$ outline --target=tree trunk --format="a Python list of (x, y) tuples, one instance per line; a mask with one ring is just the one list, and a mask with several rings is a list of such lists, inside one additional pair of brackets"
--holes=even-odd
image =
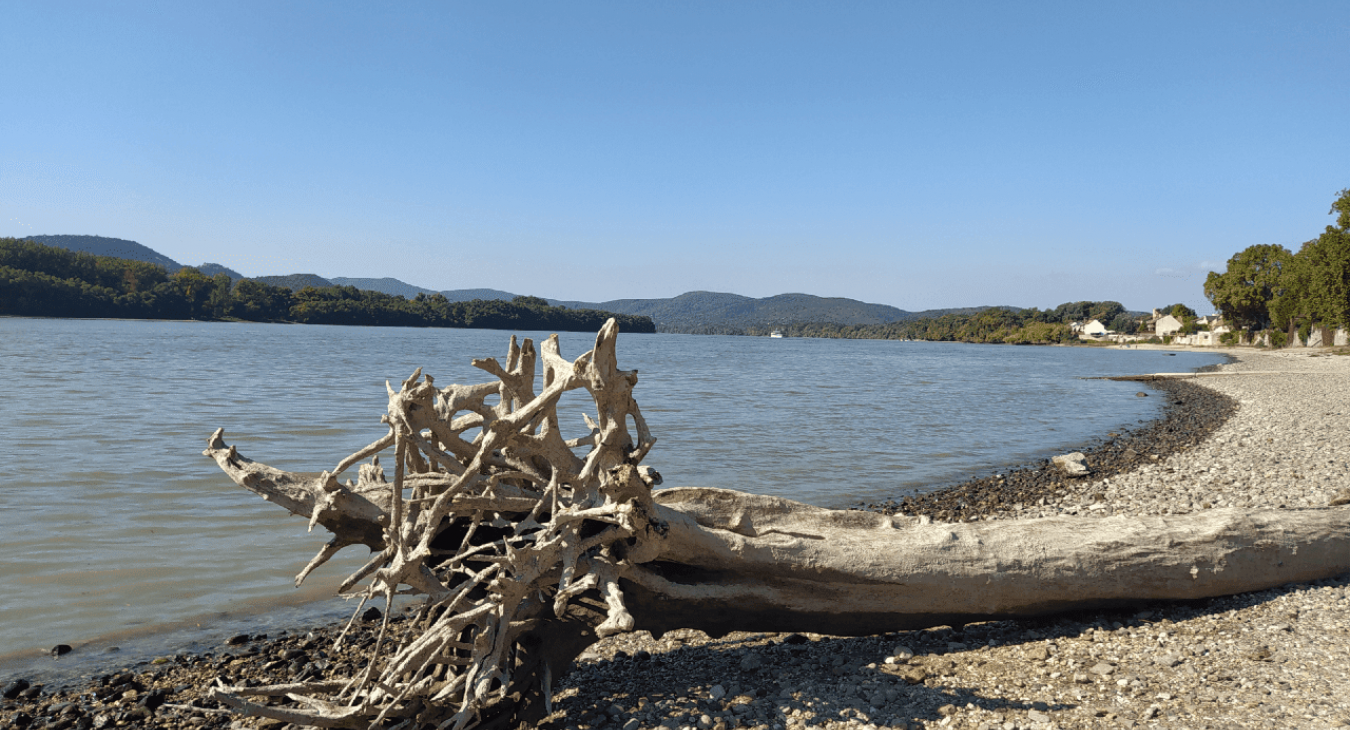
[[(550, 685), (595, 638), (632, 630), (700, 629), (716, 636), (732, 631), (793, 631), (853, 635), (1236, 593), (1331, 576), (1350, 571), (1350, 508), (1251, 512), (1226, 509), (1172, 517), (1073, 517), (953, 524), (864, 512), (827, 510), (778, 498), (717, 489), (652, 490), (661, 476), (640, 463), (654, 442), (631, 394), (638, 374), (617, 370), (613, 321), (598, 335), (595, 349), (570, 363), (559, 356), (556, 335), (542, 346), (544, 391), (534, 394), (535, 351), (512, 340), (506, 369), (491, 359), (474, 362), (499, 382), (438, 390), (418, 372), (389, 394), (388, 434), (321, 475), (292, 474), (245, 459), (216, 432), (205, 451), (238, 484), (329, 530), (335, 537), (299, 574), (297, 582), (345, 545), (364, 544), (378, 554), (341, 589), (389, 601), (397, 590), (426, 594), (416, 635), (394, 646), (376, 643), (366, 672), (343, 683), (220, 688), (214, 695), (244, 713), (327, 727), (370, 727), (405, 719), (411, 727), (510, 727), (532, 723), (547, 713)], [(589, 435), (564, 441), (554, 409), (558, 395), (575, 388), (587, 388), (597, 404)], [(297, 706), (271, 705), (246, 698), (287, 695), (305, 699)], [(395, 479), (387, 482), (376, 454), (393, 449)], [(336, 476), (367, 457), (357, 481), (339, 485)]]

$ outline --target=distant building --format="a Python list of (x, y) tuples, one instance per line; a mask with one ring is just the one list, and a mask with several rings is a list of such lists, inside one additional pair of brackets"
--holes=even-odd
[(1154, 322), (1154, 331), (1155, 335), (1162, 337), (1176, 334), (1183, 328), (1183, 323), (1173, 315), (1168, 314), (1158, 319)]
[(1109, 333), (1109, 330), (1098, 320), (1095, 319), (1082, 326), (1081, 333), (1095, 337), (1102, 337)]

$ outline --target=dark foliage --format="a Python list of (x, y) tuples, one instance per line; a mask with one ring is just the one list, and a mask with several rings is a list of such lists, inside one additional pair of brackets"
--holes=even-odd
[(511, 329), (596, 332), (610, 316), (615, 316), (624, 332), (655, 332), (654, 324), (647, 317), (554, 307), (538, 297), (516, 297), (513, 301), (483, 300), (452, 302), (440, 294), (409, 299), (347, 286), (303, 287), (296, 292), (258, 280), (233, 281), (225, 272), (210, 277), (194, 267), (185, 267), (170, 276), (159, 266), (138, 261), (89, 255), (10, 238), (0, 240), (0, 314), (61, 317), (289, 321), (314, 324)]

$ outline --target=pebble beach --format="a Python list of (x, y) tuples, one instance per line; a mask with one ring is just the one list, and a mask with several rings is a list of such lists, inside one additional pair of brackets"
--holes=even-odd
[[(843, 638), (811, 634), (734, 634), (716, 639), (696, 631), (671, 632), (658, 640), (643, 632), (612, 637), (588, 649), (558, 689), (548, 727), (610, 729), (970, 728), (979, 730), (1042, 728), (1315, 728), (1350, 726), (1350, 574), (1331, 579), (1204, 601), (1145, 604), (1130, 609)], [(1068, 479), (1044, 463), (972, 480), (934, 494), (867, 507), (952, 521), (1015, 519), (1068, 514), (1085, 516), (1179, 514), (1220, 507), (1285, 508), (1326, 506), (1350, 488), (1350, 357), (1331, 350), (1265, 351), (1240, 349), (1228, 364), (1192, 378), (1140, 384), (1141, 397), (1170, 398), (1167, 416), (1134, 432), (1111, 434), (1083, 447), (1091, 475)], [(339, 627), (323, 626), (276, 636), (238, 636), (212, 652), (162, 657), (147, 665), (117, 668), (55, 691), (12, 677), (0, 677), (0, 728), (285, 728), (285, 723), (230, 716), (203, 694), (214, 681), (268, 683), (349, 673), (362, 662), (358, 653), (330, 650)], [(357, 649), (370, 637), (358, 632)]]

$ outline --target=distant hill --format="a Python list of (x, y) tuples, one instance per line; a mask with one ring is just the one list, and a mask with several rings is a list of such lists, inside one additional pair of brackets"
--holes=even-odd
[(149, 262), (163, 266), (170, 274), (180, 269), (183, 265), (135, 241), (91, 235), (30, 235), (21, 238), (53, 247), (95, 255)]
[(798, 323), (823, 322), (849, 325), (881, 324), (913, 318), (914, 314), (888, 305), (872, 304), (845, 298), (827, 298), (797, 293), (784, 294), (758, 299), (735, 294), (699, 291), (691, 292), (667, 299), (627, 299), (595, 303), (554, 300), (549, 303), (576, 309), (594, 309), (653, 317), (660, 331), (681, 331), (734, 330), (749, 327), (774, 327)]
[(318, 288), (335, 286), (331, 281), (313, 274), (302, 273), (282, 276), (266, 276), (252, 277), (253, 280), (274, 286), (290, 288), (294, 293), (307, 286), (312, 286)]
[(213, 277), (218, 274), (223, 273), (227, 275), (233, 280), (237, 281), (247, 278), (236, 271), (220, 264), (214, 263), (204, 263), (194, 268), (196, 268), (208, 277)]
[(487, 288), (436, 291), (410, 284), (394, 278), (365, 278), (333, 277), (328, 280), (338, 286), (353, 286), (359, 289), (379, 292), (395, 296), (401, 296), (412, 300), (418, 293), (431, 294), (441, 293), (451, 302), (464, 302), (476, 300), (495, 300), (510, 301), (518, 295), (503, 291)]
[(431, 294), (435, 291), (406, 283), (400, 280), (388, 277), (382, 278), (367, 278), (329, 277), (332, 284), (340, 286), (353, 286), (361, 290), (374, 291), (396, 296), (401, 296), (410, 300), (420, 293)]
[[(890, 306), (837, 297), (825, 298), (796, 292), (758, 299), (730, 293), (697, 291), (663, 299), (625, 299), (597, 302), (548, 299), (549, 304), (576, 310), (586, 309), (652, 317), (660, 332), (735, 333), (751, 328), (775, 328), (803, 324), (880, 325), (951, 314), (969, 315), (989, 307), (971, 307), (910, 312)], [(352, 286), (359, 289), (412, 299), (421, 293), (444, 295), (451, 303), (476, 300), (513, 300), (517, 294), (488, 288), (435, 291), (393, 278), (334, 277), (329, 280), (314, 274), (293, 274), (285, 276), (252, 277), (257, 281), (297, 291), (305, 287)], [(144, 261), (162, 265), (171, 274), (183, 265), (137, 242), (99, 236), (75, 235), (40, 235), (25, 237), (39, 243), (81, 252)], [(222, 272), (237, 280), (247, 278), (222, 264), (206, 263), (197, 268), (210, 277)]]
[(499, 290), (482, 288), (484, 289), (477, 289), (446, 290), (439, 292), (452, 302), (464, 302), (476, 300), (483, 300), (488, 301), (495, 300), (510, 301), (518, 295)]

